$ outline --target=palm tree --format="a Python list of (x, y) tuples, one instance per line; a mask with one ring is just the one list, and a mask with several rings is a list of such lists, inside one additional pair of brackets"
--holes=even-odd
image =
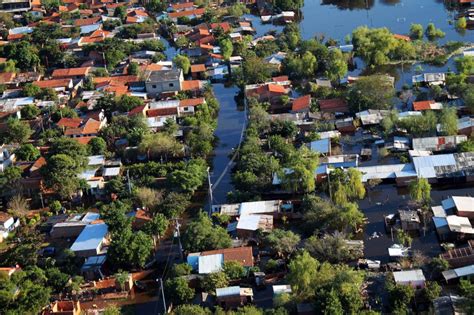
[(18, 194), (12, 197), (8, 203), (8, 209), (14, 216), (22, 218), (26, 216), (28, 214), (29, 210), (29, 205), (27, 200), (22, 196)]

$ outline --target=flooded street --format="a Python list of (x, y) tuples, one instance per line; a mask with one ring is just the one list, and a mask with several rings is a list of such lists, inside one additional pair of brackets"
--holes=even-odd
[(234, 98), (239, 90), (237, 87), (227, 87), (222, 84), (213, 84), (214, 93), (220, 104), (217, 129), (214, 131), (218, 141), (214, 151), (213, 164), (211, 171), (211, 179), (213, 190), (213, 203), (217, 204), (226, 202), (226, 197), (228, 192), (233, 190), (231, 179), (231, 174), (232, 164), (231, 160), (233, 151), (239, 144), (243, 135), (245, 128), (246, 115), (244, 111), (238, 108)]

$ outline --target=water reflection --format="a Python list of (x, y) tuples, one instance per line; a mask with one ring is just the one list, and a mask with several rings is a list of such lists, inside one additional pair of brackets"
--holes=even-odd
[(373, 7), (375, 1), (373, 0), (322, 0), (322, 5), (333, 5), (338, 7), (339, 9), (344, 10), (354, 10), (365, 9), (369, 9)]

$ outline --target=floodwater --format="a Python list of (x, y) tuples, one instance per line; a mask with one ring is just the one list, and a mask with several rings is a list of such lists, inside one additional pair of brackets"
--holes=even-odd
[(411, 23), (418, 23), (424, 26), (431, 22), (446, 33), (446, 38), (439, 40), (443, 42), (451, 40), (460, 41), (473, 41), (474, 33), (468, 31), (461, 33), (456, 31), (452, 23), (457, 12), (448, 9), (443, 0), (399, 0), (306, 0), (302, 12), (303, 19), (300, 24), (302, 35), (305, 40), (320, 34), (343, 42), (346, 35), (351, 34), (352, 30), (362, 25), (373, 27), (388, 27), (393, 33), (408, 34)]
[(217, 128), (215, 132), (218, 142), (214, 150), (213, 164), (211, 172), (211, 181), (213, 189), (213, 204), (220, 204), (226, 202), (226, 197), (228, 192), (233, 190), (231, 179), (231, 172), (233, 161), (231, 161), (234, 149), (237, 148), (241, 140), (245, 128), (246, 114), (243, 110), (238, 108), (235, 100), (235, 96), (240, 90), (236, 87), (227, 87), (222, 84), (213, 84), (214, 93), (220, 104)]

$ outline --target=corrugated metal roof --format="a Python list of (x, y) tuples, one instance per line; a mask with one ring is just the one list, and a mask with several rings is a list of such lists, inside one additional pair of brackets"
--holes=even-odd
[(108, 231), (108, 226), (105, 224), (90, 224), (85, 227), (75, 241), (71, 247), (71, 251), (79, 251), (92, 250), (97, 249), (103, 240), (106, 235)]
[(330, 150), (331, 142), (329, 138), (324, 138), (324, 139), (313, 141), (310, 144), (310, 149), (313, 151), (318, 152), (322, 154), (326, 154), (330, 152)]
[(423, 178), (436, 178), (436, 172), (435, 167), (446, 166), (455, 166), (456, 162), (453, 154), (444, 154), (442, 155), (425, 156), (417, 157), (413, 157), (413, 163), (418, 177)]
[(238, 222), (237, 225), (237, 229), (253, 231), (255, 231), (258, 229), (261, 216), (257, 215), (246, 215), (240, 217)]
[(278, 211), (280, 202), (275, 200), (272, 200), (268, 201), (263, 201), (245, 202), (241, 203), (239, 213), (241, 216), (246, 215), (262, 213), (270, 213)]
[(198, 260), (198, 264), (199, 274), (207, 274), (217, 272), (221, 270), (224, 262), (224, 255), (222, 254), (213, 254), (215, 255), (199, 256)]
[(412, 270), (393, 272), (393, 275), (396, 283), (403, 283), (415, 281), (425, 281), (425, 277), (422, 270), (420, 269), (414, 269), (416, 270)]
[(442, 273), (445, 280), (449, 280), (457, 278), (462, 277), (473, 275), (474, 275), (474, 265), (471, 265), (467, 266), (450, 270), (444, 271)]
[(84, 216), (81, 220), (81, 221), (86, 223), (90, 223), (100, 218), (100, 214), (98, 213), (89, 212), (84, 215)]
[(240, 287), (238, 286), (231, 286), (233, 287), (217, 288), (216, 291), (216, 297), (220, 297), (233, 296), (240, 296)]

